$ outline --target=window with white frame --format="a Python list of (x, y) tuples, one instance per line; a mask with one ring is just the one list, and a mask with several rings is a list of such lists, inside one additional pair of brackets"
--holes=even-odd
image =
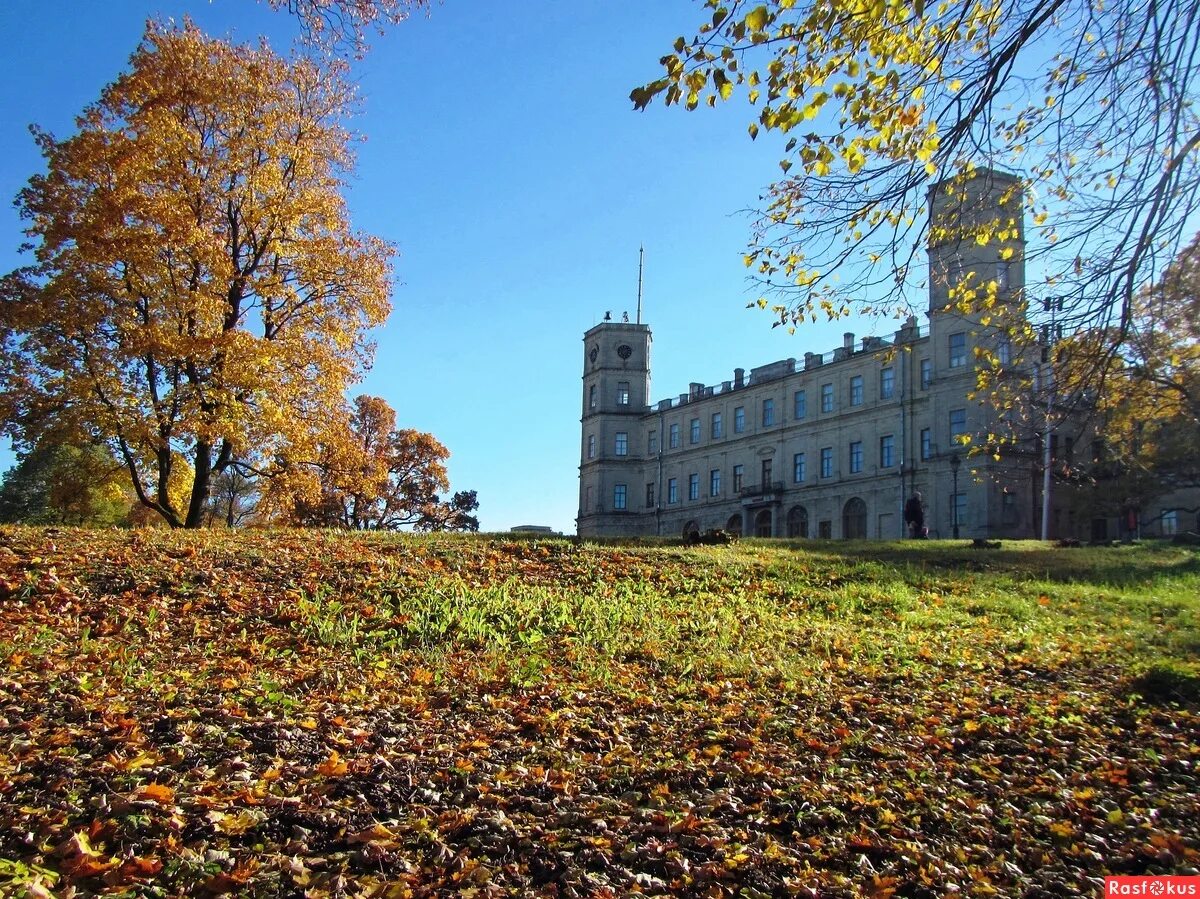
[(920, 388), (924, 390), (930, 388), (933, 378), (932, 359), (920, 359)]
[(773, 399), (764, 399), (762, 402), (762, 426), (769, 426), (774, 424), (774, 404)]
[(794, 483), (803, 483), (806, 479), (806, 454), (802, 453), (795, 453), (793, 457), (793, 476)]
[(821, 448), (820, 465), (822, 478), (832, 478), (833, 470), (832, 466), (833, 462), (833, 451), (832, 447)]
[(861, 441), (855, 441), (850, 443), (849, 448), (849, 469), (851, 473), (861, 473), (863, 466), (863, 446)]
[(821, 386), (821, 411), (824, 413), (832, 412), (834, 408), (834, 389), (832, 383), (828, 383)]
[(880, 468), (891, 468), (895, 463), (895, 444), (894, 435), (885, 435), (880, 437)]
[(658, 431), (653, 429), (649, 431), (647, 443), (648, 449), (648, 453), (652, 455), (658, 453)]
[(806, 390), (801, 390), (795, 391), (794, 398), (794, 420), (801, 420), (805, 418), (807, 410), (806, 395)]
[(710, 472), (710, 497), (719, 497), (721, 488), (721, 473), (720, 469), (712, 469)]
[(693, 501), (699, 499), (699, 473), (693, 473), (689, 475), (688, 492), (688, 499)]
[(667, 500), (668, 504), (675, 504), (679, 502), (678, 491), (678, 487), (677, 478), (670, 478), (668, 481), (668, 493)]
[(712, 439), (720, 439), (723, 435), (723, 428), (722, 415), (719, 411), (711, 414), (711, 435)]
[(930, 460), (932, 457), (932, 436), (930, 428), (923, 428), (920, 432), (920, 451), (922, 460)]
[(589, 408), (594, 409), (597, 405), (597, 386), (594, 384), (589, 387)]
[(587, 438), (587, 442), (586, 455), (589, 460), (595, 457), (596, 445), (596, 438), (594, 434), (589, 434)]
[(615, 442), (614, 451), (616, 456), (626, 456), (628, 453), (628, 436), (627, 432), (617, 432), (615, 435)]
[(736, 407), (734, 411), (734, 433), (743, 433), (745, 430), (745, 411), (744, 407)]
[(669, 448), (674, 449), (678, 448), (680, 445), (680, 425), (677, 423), (672, 423), (669, 427)]
[(617, 405), (629, 405), (630, 401), (630, 386), (628, 381), (619, 381), (617, 385)]
[(690, 422), (690, 443), (694, 445), (700, 443), (701, 433), (701, 424), (699, 418), (693, 418)]
[(851, 376), (850, 383), (850, 406), (856, 406), (862, 405), (864, 400), (864, 378), (860, 375)]

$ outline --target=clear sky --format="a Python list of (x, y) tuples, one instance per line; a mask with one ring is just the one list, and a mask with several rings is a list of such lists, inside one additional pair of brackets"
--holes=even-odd
[[(703, 10), (691, 0), (447, 0), (373, 40), (373, 51), (353, 68), (365, 102), (356, 129), (367, 137), (349, 195), (354, 226), (392, 241), (399, 250), (391, 319), (378, 333), (376, 366), (354, 390), (382, 396), (395, 408), (401, 425), (431, 432), (449, 448), (452, 489), (477, 489), (483, 530), (539, 523), (573, 534), (577, 502), (582, 334), (609, 311), (635, 310), (639, 244), (645, 244), (644, 320), (653, 329), (652, 394), (656, 400), (684, 393), (692, 380), (711, 384), (731, 378), (732, 370), (839, 346), (844, 329), (870, 333), (866, 325), (820, 323), (788, 335), (763, 312), (744, 308), (754, 294), (741, 261), (748, 232), (747, 210), (774, 176), (781, 145), (772, 134), (749, 141), (745, 103), (687, 113), (677, 108), (633, 112), (628, 91), (658, 75), (658, 61), (678, 34), (692, 32)], [(245, 42), (266, 34), (276, 51), (287, 52), (294, 34), (292, 20), (250, 0), (6, 0), (0, 6), (0, 34), (9, 50), (0, 57), (0, 197), (11, 199), (42, 163), (26, 127), (34, 122), (61, 137), (72, 133), (74, 117), (125, 68), (148, 17), (191, 18), (208, 33)], [(0, 203), (0, 271), (20, 265), (21, 223), (9, 203)], [(0, 447), (0, 470), (14, 458)]]

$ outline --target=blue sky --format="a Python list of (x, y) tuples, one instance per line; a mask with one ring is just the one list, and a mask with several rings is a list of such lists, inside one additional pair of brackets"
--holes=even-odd
[[(819, 323), (790, 336), (745, 304), (755, 298), (741, 262), (749, 227), (745, 214), (775, 173), (781, 146), (771, 134), (749, 141), (745, 104), (688, 114), (677, 108), (633, 112), (628, 91), (657, 75), (657, 59), (700, 20), (701, 6), (688, 0), (527, 0), (506, 4), (473, 0), (447, 0), (374, 40), (371, 54), (353, 68), (365, 102), (355, 128), (367, 137), (348, 197), (355, 227), (391, 240), (398, 248), (392, 318), (379, 332), (376, 364), (354, 391), (382, 395), (396, 408), (401, 425), (431, 432), (449, 448), (452, 489), (477, 489), (484, 530), (539, 523), (573, 534), (577, 502), (582, 334), (606, 312), (635, 311), (639, 244), (645, 244), (644, 319), (653, 329), (652, 390), (655, 399), (686, 393), (688, 382), (730, 379), (732, 370), (840, 345), (844, 329), (870, 333), (866, 325)], [(74, 117), (125, 67), (149, 17), (180, 19), (187, 14), (208, 33), (247, 42), (264, 33), (277, 51), (287, 51), (295, 31), (291, 20), (249, 0), (10, 0), (0, 6), (0, 31), (10, 49), (0, 59), (0, 197), (11, 199), (42, 163), (26, 127), (34, 122), (62, 137), (72, 133)], [(8, 202), (0, 203), (0, 270), (20, 265), (21, 224)], [(14, 458), (0, 447), (0, 470)]]

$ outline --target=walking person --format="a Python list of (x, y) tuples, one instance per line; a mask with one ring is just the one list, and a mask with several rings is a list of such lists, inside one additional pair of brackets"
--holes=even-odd
[(925, 518), (921, 492), (915, 491), (904, 507), (904, 520), (908, 527), (911, 537), (915, 539), (926, 539), (929, 532), (925, 526)]

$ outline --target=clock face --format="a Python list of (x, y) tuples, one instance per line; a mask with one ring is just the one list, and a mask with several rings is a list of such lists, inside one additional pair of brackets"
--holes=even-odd
[(594, 346), (589, 350), (589, 358), (593, 365), (596, 361), (598, 356), (598, 347)]
[(618, 347), (617, 352), (618, 356), (623, 360), (628, 360), (632, 353), (631, 347), (623, 344)]

